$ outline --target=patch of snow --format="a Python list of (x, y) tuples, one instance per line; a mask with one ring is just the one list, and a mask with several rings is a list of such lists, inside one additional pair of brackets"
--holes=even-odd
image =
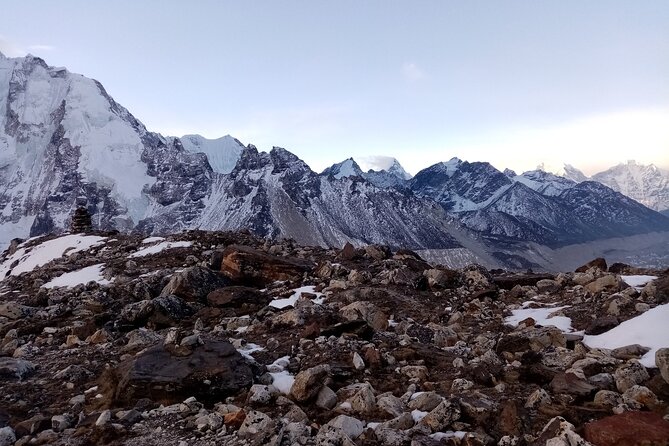
[(428, 415), (428, 412), (416, 409), (411, 412), (411, 414), (413, 419), (415, 423), (417, 423), (421, 421), (424, 417)]
[[(71, 234), (47, 241), (27, 249), (24, 242), (16, 252), (0, 265), (0, 280), (10, 275), (16, 276), (22, 273), (31, 271), (40, 266), (65, 255), (69, 255), (86, 250), (101, 245), (106, 239), (102, 237), (89, 235)], [(13, 269), (11, 265), (15, 262), (19, 262)]]
[(149, 237), (144, 239), (141, 243), (143, 244), (147, 244), (162, 241), (166, 239), (164, 237), (154, 236), (153, 237)]
[(376, 429), (382, 423), (376, 422), (368, 422), (366, 426), (367, 428)]
[(512, 315), (506, 318), (505, 319), (505, 323), (514, 327), (518, 326), (520, 322), (530, 317), (535, 320), (537, 325), (548, 326), (553, 326), (558, 328), (565, 333), (569, 333), (574, 331), (571, 325), (571, 318), (564, 316), (551, 316), (555, 313), (570, 306), (560, 306), (562, 307), (538, 308), (521, 308), (523, 309), (512, 310)]
[(133, 258), (156, 254), (168, 249), (188, 247), (192, 246), (192, 242), (188, 241), (179, 241), (175, 242), (165, 242), (159, 243), (155, 245), (144, 248), (128, 256), (129, 258)]
[(243, 346), (242, 347), (237, 349), (238, 352), (247, 359), (252, 360), (250, 361), (255, 361), (255, 360), (251, 355), (256, 352), (265, 350), (264, 348), (256, 344), (252, 343), (248, 343)]
[(641, 364), (650, 368), (655, 367), (655, 353), (658, 349), (669, 346), (669, 329), (667, 329), (667, 321), (669, 321), (669, 304), (665, 304), (653, 308), (634, 318), (623, 322), (613, 329), (599, 335), (586, 335), (582, 342), (591, 348), (598, 348), (613, 349), (633, 344), (638, 344), (652, 349), (640, 359)]
[(278, 359), (266, 367), (273, 380), (272, 384), (280, 392), (284, 394), (289, 394), (295, 379), (294, 375), (285, 370), (289, 363), (290, 356), (285, 356)]
[(622, 280), (630, 286), (638, 289), (643, 287), (649, 282), (653, 280), (657, 279), (657, 276), (645, 275), (621, 275)]
[(227, 174), (233, 170), (243, 151), (244, 147), (241, 142), (229, 135), (216, 139), (208, 139), (198, 135), (184, 135), (180, 140), (184, 148), (188, 151), (194, 153), (204, 153), (212, 169), (216, 172)]
[(276, 299), (270, 302), (269, 306), (274, 308), (281, 309), (285, 308), (289, 306), (294, 306), (297, 301), (303, 293), (315, 294), (316, 296), (312, 301), (317, 304), (322, 304), (324, 300), (323, 293), (316, 292), (314, 286), (304, 286), (293, 290), (294, 292), (290, 297), (284, 298)]
[(82, 269), (62, 274), (41, 286), (47, 288), (67, 287), (70, 288), (82, 284), (86, 284), (90, 282), (95, 282), (101, 285), (108, 285), (112, 282), (106, 279), (101, 275), (104, 268), (104, 264), (96, 264)]
[(287, 371), (282, 371), (275, 373), (270, 373), (273, 379), (272, 383), (278, 391), (284, 394), (289, 394), (293, 384), (295, 380), (295, 377)]

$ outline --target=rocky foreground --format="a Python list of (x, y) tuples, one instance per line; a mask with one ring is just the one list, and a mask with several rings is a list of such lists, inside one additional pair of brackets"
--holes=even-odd
[[(669, 302), (669, 271), (652, 271), (596, 260), (576, 273), (546, 274), (488, 271), (476, 264), (458, 271), (427, 264), (416, 253), (379, 246), (334, 250), (261, 240), (244, 233), (188, 232), (161, 239), (118, 234), (48, 236), (11, 246), (0, 260), (0, 428), (0, 446), (38, 444), (61, 445), (115, 444), (138, 445), (592, 445), (669, 445), (669, 350), (626, 341), (625, 330), (633, 339), (642, 317), (652, 320)], [(621, 332), (617, 349), (593, 348), (608, 334)], [(641, 287), (626, 284), (629, 275), (658, 277)], [(668, 324), (657, 330), (657, 339), (667, 339)]]

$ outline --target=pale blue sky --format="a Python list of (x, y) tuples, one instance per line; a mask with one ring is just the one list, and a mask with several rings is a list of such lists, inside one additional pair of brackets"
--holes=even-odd
[(229, 134), (266, 150), (277, 144), (295, 152), (317, 170), (349, 156), (389, 155), (397, 157), (412, 173), (435, 162), (457, 156), (471, 161), (488, 160), (499, 168), (530, 169), (542, 161), (554, 167), (565, 161), (589, 172), (632, 158), (669, 168), (669, 0), (456, 1), (147, 1), (1, 0), (0, 50), (11, 57), (31, 52), (51, 63), (102, 81), (111, 95), (151, 129), (168, 135), (199, 133), (211, 138)]

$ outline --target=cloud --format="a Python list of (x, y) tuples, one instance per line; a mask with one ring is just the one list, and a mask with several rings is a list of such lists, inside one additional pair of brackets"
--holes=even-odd
[(378, 155), (379, 156), (364, 156), (359, 159), (356, 158), (356, 160), (360, 166), (365, 172), (371, 169), (377, 171), (382, 170), (386, 170), (391, 167), (393, 163), (397, 159), (393, 158), (395, 157)]
[(0, 50), (5, 56), (10, 57), (20, 57), (25, 55), (26, 51), (20, 47), (20, 46), (4, 37), (4, 36), (0, 35)]
[(0, 36), (0, 50), (5, 56), (10, 57), (22, 57), (31, 52), (36, 52), (38, 53), (51, 51), (55, 49), (53, 46), (44, 44), (36, 44), (25, 47), (17, 43), (12, 41), (1, 35)]
[(32, 45), (28, 46), (28, 50), (31, 51), (45, 51), (43, 52), (55, 50), (55, 47), (50, 45), (35, 44), (37, 45)]
[(422, 80), (426, 78), (425, 72), (419, 67), (415, 63), (411, 62), (412, 63), (404, 63), (401, 70), (403, 76), (407, 81), (412, 82), (417, 82)]

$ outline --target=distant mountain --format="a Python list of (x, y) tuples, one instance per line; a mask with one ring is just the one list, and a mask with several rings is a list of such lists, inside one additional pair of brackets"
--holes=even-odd
[(455, 158), (446, 163), (438, 163), (419, 172), (410, 182), (410, 188), (417, 196), (438, 201), (446, 211), (454, 214), (466, 227), (498, 242), (530, 240), (538, 243), (557, 246), (609, 237), (630, 235), (638, 232), (669, 229), (669, 219), (598, 183), (592, 182), (577, 183), (571, 180), (539, 170), (531, 171), (511, 177), (499, 171), (488, 163), (469, 163)]
[(349, 158), (341, 162), (333, 165), (325, 169), (320, 175), (327, 176), (331, 176), (336, 179), (346, 178), (355, 176), (362, 177), (363, 173), (357, 162), (352, 159), (354, 158)]
[(246, 229), (271, 238), (292, 238), (303, 244), (334, 246), (376, 243), (419, 250), (455, 250), (458, 258), (501, 259), (500, 264), (523, 265), (527, 241), (542, 245), (559, 246), (610, 237), (669, 230), (669, 219), (594, 181), (577, 183), (539, 170), (517, 175), (511, 171), (500, 172), (487, 162), (465, 162), (456, 158), (428, 167), (411, 178), (396, 160), (387, 157), (386, 169), (364, 172), (352, 157), (317, 174), (288, 150), (276, 147), (266, 154), (229, 136), (211, 140), (198, 135), (167, 137), (149, 131), (130, 112), (114, 101), (99, 82), (50, 66), (37, 57), (7, 58), (0, 56), (0, 245), (11, 239), (67, 230), (76, 202), (85, 198), (95, 228), (156, 234), (191, 229)]
[(634, 161), (629, 161), (628, 163), (620, 164), (600, 173), (593, 175), (592, 180), (597, 181), (653, 209), (660, 211), (669, 209), (669, 171), (661, 169), (652, 164), (648, 165), (639, 164)]
[(356, 176), (363, 178), (378, 187), (385, 188), (395, 188), (402, 189), (406, 188), (406, 183), (411, 177), (396, 159), (391, 158), (391, 162), (387, 169), (375, 170), (371, 169), (367, 172), (363, 172), (359, 165), (352, 157), (339, 163), (334, 164), (323, 171), (320, 175), (331, 176), (337, 179)]

